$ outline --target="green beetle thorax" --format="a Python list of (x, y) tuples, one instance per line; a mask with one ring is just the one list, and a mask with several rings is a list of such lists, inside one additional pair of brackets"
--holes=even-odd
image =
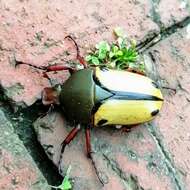
[(84, 69), (86, 70), (80, 70), (75, 73), (63, 84), (60, 96), (60, 102), (62, 107), (65, 112), (66, 116), (71, 120), (75, 120), (78, 122), (82, 121), (82, 123), (88, 123), (91, 115), (90, 110), (92, 110), (94, 103), (93, 98), (94, 100), (94, 89), (93, 74), (93, 70), (89, 69)]
[(92, 120), (93, 111), (98, 104), (103, 100), (113, 95), (103, 89), (95, 83), (94, 77), (94, 73), (95, 73), (93, 69), (84, 69), (79, 71), (78, 71), (72, 75), (71, 76), (62, 86), (61, 92), (60, 95), (60, 103), (66, 115), (70, 121), (75, 121), (79, 123), (87, 124), (91, 122)]

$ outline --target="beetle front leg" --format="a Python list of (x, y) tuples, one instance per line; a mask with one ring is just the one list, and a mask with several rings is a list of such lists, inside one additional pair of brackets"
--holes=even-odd
[(77, 69), (67, 66), (58, 65), (44, 66), (37, 66), (29, 63), (21, 62), (23, 61), (18, 61), (16, 60), (15, 68), (16, 66), (17, 68), (17, 66), (22, 64), (30, 66), (37, 69), (45, 71), (44, 72), (44, 76), (46, 72), (60, 71), (64, 70), (68, 70), (71, 74), (75, 72), (76, 70)]
[(68, 66), (54, 65), (46, 67), (46, 71), (45, 72), (60, 71), (64, 70), (68, 70), (71, 74), (77, 71), (76, 70), (76, 69), (73, 68)]

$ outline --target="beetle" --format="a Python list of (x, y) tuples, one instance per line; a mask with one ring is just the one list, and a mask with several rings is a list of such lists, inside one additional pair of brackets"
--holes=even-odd
[[(86, 63), (79, 53), (79, 49), (76, 42), (71, 36), (66, 36), (73, 41), (77, 50), (77, 58), (84, 67), (84, 69), (78, 70), (71, 67), (56, 65), (45, 67), (38, 67), (28, 64), (28, 65), (45, 70), (44, 75), (47, 77), (46, 73), (52, 71), (69, 70), (71, 74), (70, 78), (65, 83), (58, 86), (58, 88), (45, 88), (42, 95), (42, 101), (44, 105), (56, 104), (60, 104), (68, 120), (77, 123), (79, 123), (85, 126), (86, 145), (88, 157), (91, 157), (90, 131), (93, 127), (97, 127), (113, 125), (124, 125), (131, 126), (144, 123), (153, 119), (159, 112), (163, 103), (163, 97), (161, 91), (155, 81), (141, 74), (127, 71), (122, 71), (96, 67), (92, 68), (87, 67)], [(77, 126), (71, 130), (71, 131), (63, 141), (61, 149), (61, 156), (63, 153), (66, 145), (71, 142), (77, 134), (81, 127)], [(27, 64), (22, 62), (17, 62), (17, 64)]]

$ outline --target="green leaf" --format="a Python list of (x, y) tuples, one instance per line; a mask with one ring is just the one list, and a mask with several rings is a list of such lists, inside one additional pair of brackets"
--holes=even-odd
[(98, 65), (100, 63), (98, 58), (94, 56), (93, 55), (91, 61), (94, 65)]
[(72, 188), (72, 186), (69, 180), (69, 177), (71, 169), (71, 165), (70, 165), (67, 170), (66, 174), (61, 185), (58, 186), (58, 188), (60, 188), (62, 190), (68, 190)]
[(85, 58), (86, 61), (88, 62), (92, 60), (92, 56), (91, 55), (87, 55)]
[(118, 46), (114, 45), (112, 49), (113, 49), (113, 52), (117, 52), (119, 50)]
[(139, 65), (139, 69), (144, 72), (145, 72), (145, 67), (144, 63), (140, 63)]
[(115, 35), (118, 37), (122, 37), (122, 38), (126, 36), (124, 30), (120, 27), (116, 27), (114, 30)]
[(114, 54), (117, 56), (122, 56), (123, 55), (123, 51), (121, 50), (118, 51)]
[(64, 190), (69, 190), (73, 187), (72, 186), (69, 180), (64, 178), (64, 179), (61, 185), (58, 186), (59, 189)]
[(116, 61), (112, 61), (110, 64), (111, 68), (115, 68), (116, 66)]
[(67, 170), (66, 174), (61, 184), (62, 185), (56, 186), (50, 186), (53, 188), (63, 190), (69, 190), (73, 187), (72, 186), (69, 180), (69, 177), (71, 169), (71, 165), (70, 165)]
[(137, 64), (132, 62), (130, 64), (129, 62), (129, 67), (134, 69), (137, 68)]
[(107, 55), (107, 51), (103, 49), (99, 49), (98, 54), (98, 58), (102, 60), (105, 59), (106, 55)]
[(94, 65), (98, 65), (100, 62), (97, 56), (95, 54), (93, 55), (89, 55), (85, 57), (85, 60), (90, 64)]
[(108, 53), (110, 51), (110, 47), (108, 43), (106, 41), (102, 41), (100, 42), (96, 45), (96, 49), (98, 49), (98, 58), (101, 60), (105, 59), (107, 55), (107, 51)]
[(105, 51), (107, 51), (105, 52), (110, 51), (110, 47), (108, 43), (109, 42), (103, 41), (102, 41), (97, 44), (96, 45), (96, 49), (99, 49), (100, 51), (100, 49)]
[(109, 53), (109, 58), (110, 58), (114, 57), (119, 49), (118, 46), (114, 45), (112, 45), (111, 50)]
[(132, 39), (131, 42), (131, 48), (135, 49), (137, 44), (136, 40)]
[(127, 43), (126, 38), (119, 37), (117, 40), (119, 48), (121, 49), (126, 47), (126, 41)]
[(115, 53), (111, 51), (110, 53), (109, 51), (109, 58), (111, 58), (115, 56)]

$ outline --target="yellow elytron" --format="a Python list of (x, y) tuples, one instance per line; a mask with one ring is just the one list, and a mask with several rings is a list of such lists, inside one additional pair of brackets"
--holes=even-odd
[(95, 75), (97, 79), (103, 88), (105, 88), (111, 92), (115, 94), (112, 98), (105, 99), (94, 114), (94, 126), (112, 125), (116, 124), (125, 125), (130, 125), (142, 123), (152, 120), (157, 113), (158, 113), (162, 106), (163, 101), (163, 97), (160, 90), (157, 86), (154, 81), (147, 77), (137, 74), (125, 71), (108, 70), (103, 71), (98, 68), (97, 67)]

